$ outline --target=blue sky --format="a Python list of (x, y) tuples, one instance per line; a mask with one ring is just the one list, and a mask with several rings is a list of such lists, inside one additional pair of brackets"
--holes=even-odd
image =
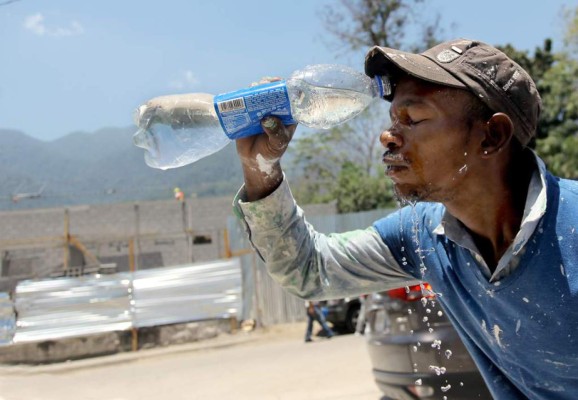
[[(319, 13), (322, 8), (334, 6), (338, 1), (306, 0), (276, 1), (250, 0), (167, 0), (161, 1), (137, 0), (20, 0), (0, 7), (0, 48), (3, 56), (0, 65), (0, 128), (15, 129), (42, 140), (51, 140), (76, 131), (92, 132), (104, 127), (124, 127), (132, 125), (132, 110), (149, 98), (163, 94), (196, 92), (219, 93), (243, 87), (263, 76), (271, 75), (286, 76), (296, 69), (313, 63), (342, 63), (363, 70), (363, 54), (336, 57), (328, 45), (329, 36), (320, 22)], [(559, 43), (562, 34), (560, 12), (562, 6), (576, 8), (578, 0), (486, 0), (479, 2), (460, 0), (426, 0), (428, 10), (440, 13), (447, 38), (458, 37), (474, 38), (493, 44), (511, 43), (519, 49), (533, 49), (549, 36)]]

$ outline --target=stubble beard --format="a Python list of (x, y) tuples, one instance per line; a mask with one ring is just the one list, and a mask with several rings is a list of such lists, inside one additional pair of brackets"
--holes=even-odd
[(394, 197), (400, 206), (413, 205), (419, 202), (438, 202), (442, 203), (451, 200), (452, 196), (447, 193), (443, 194), (441, 190), (436, 190), (432, 185), (424, 185), (412, 187), (401, 187), (395, 183), (393, 187), (394, 191)]

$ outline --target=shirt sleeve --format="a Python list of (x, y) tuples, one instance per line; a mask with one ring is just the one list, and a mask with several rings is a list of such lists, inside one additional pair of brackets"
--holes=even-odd
[(402, 269), (374, 227), (336, 234), (325, 235), (318, 232), (306, 221), (302, 209), (298, 207), (292, 195), (287, 181), (284, 179), (280, 186), (266, 198), (253, 202), (245, 202), (243, 187), (235, 198), (234, 205), (236, 213), (244, 223), (250, 240), (258, 255), (265, 263), (272, 278), (290, 292), (302, 298), (315, 299), (325, 299), (360, 295), (420, 283), (415, 278)]

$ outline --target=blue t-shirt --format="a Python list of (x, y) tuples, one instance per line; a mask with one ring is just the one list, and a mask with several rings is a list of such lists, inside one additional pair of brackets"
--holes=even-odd
[(406, 207), (398, 212), (376, 222), (374, 226), (401, 266), (413, 276), (430, 283), (447, 315), (452, 322), (483, 376), (494, 398), (501, 400), (526, 398), (550, 400), (578, 398), (578, 182), (559, 179), (547, 173), (547, 209), (538, 226), (528, 241), (516, 269), (509, 275), (493, 283), (483, 275), (473, 253), (434, 231), (441, 221), (446, 209), (439, 203), (419, 203), (413, 207)]

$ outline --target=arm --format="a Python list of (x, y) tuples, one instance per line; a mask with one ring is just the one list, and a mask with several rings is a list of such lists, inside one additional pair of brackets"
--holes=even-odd
[(288, 291), (302, 298), (315, 299), (323, 299), (353, 296), (420, 283), (401, 268), (378, 233), (373, 227), (339, 234), (325, 235), (316, 232), (311, 225), (306, 222), (302, 210), (296, 205), (286, 181), (282, 181), (279, 187), (268, 196), (258, 201), (246, 202), (242, 190), (235, 200), (236, 212), (242, 217), (251, 241), (261, 259), (264, 261), (271, 276)]

